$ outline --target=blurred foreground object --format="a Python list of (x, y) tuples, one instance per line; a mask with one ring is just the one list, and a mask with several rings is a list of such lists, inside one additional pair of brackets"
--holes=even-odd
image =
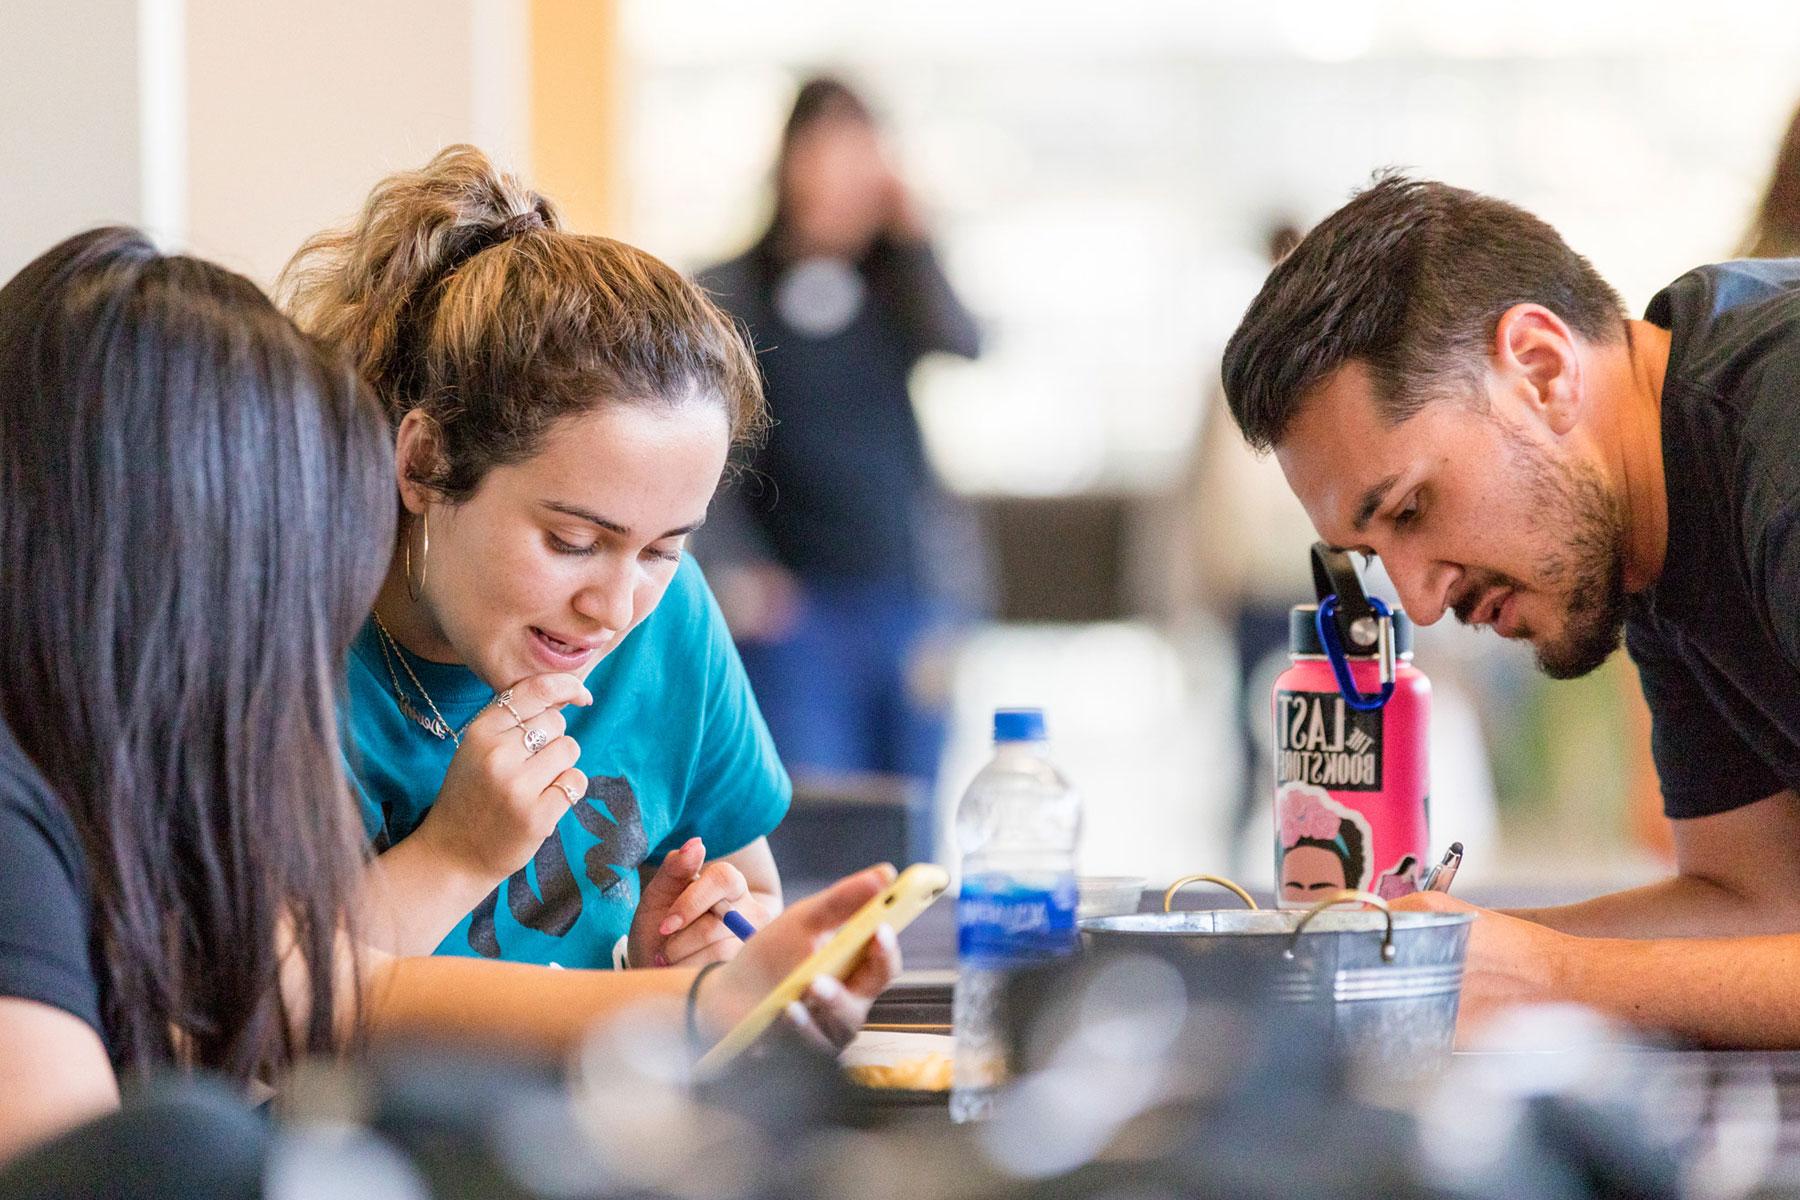
[(1590, 1014), (1564, 1009), (1522, 1011), (1495, 1032), (1505, 1040), (1457, 1057), (1430, 1088), (1371, 1095), (1355, 1071), (1263, 999), (1269, 978), (1218, 958), (1179, 968), (1159, 957), (1129, 954), (1081, 958), (1018, 980), (1007, 1001), (1022, 1071), (985, 1124), (952, 1126), (943, 1108), (853, 1087), (831, 1059), (779, 1038), (701, 1092), (689, 1090), (686, 1047), (658, 1019), (620, 1022), (598, 1031), (568, 1072), (438, 1047), (381, 1056), (366, 1072), (330, 1065), (287, 1098), (288, 1178), (310, 1177), (295, 1155), (356, 1163), (368, 1197), (666, 1197), (687, 1200), (1040, 1198), (1105, 1195), (1198, 1197), (1202, 1200), (1602, 1200), (1671, 1200), (1796, 1194), (1800, 1162), (1782, 1116), (1800, 1116), (1800, 1056), (1684, 1053), (1641, 1047)]

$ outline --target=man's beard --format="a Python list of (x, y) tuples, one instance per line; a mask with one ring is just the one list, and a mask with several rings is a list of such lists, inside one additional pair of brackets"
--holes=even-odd
[(1560, 680), (1574, 679), (1594, 671), (1619, 647), (1625, 614), (1624, 565), (1624, 526), (1617, 504), (1594, 467), (1556, 461), (1509, 428), (1506, 435), (1513, 448), (1519, 489), (1532, 512), (1560, 527), (1564, 534), (1560, 547), (1543, 555), (1535, 591), (1563, 598), (1564, 626), (1558, 635), (1532, 638), (1538, 666), (1549, 677)]

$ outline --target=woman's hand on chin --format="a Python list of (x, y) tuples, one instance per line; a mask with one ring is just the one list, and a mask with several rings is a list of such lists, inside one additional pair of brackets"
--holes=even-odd
[(554, 673), (528, 677), (505, 691), (464, 730), (435, 802), (414, 837), (421, 837), (450, 863), (495, 885), (528, 863), (565, 813), (585, 795), (588, 779), (575, 767), (582, 750), (567, 733), (562, 707), (591, 705), (592, 697), (581, 681), (570, 674)]

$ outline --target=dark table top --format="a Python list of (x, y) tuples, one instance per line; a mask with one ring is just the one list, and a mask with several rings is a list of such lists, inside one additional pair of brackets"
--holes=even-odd
[[(1649, 1096), (1669, 1127), (1663, 1132), (1682, 1141), (1687, 1168), (1698, 1194), (1800, 1195), (1800, 1051), (1736, 1051), (1658, 1048), (1623, 1045), (1603, 1047), (1604, 1059)], [(946, 899), (925, 912), (900, 937), (908, 971), (871, 1013), (871, 1025), (884, 1028), (947, 1031), (955, 962), (955, 904)], [(1549, 1081), (1565, 1070), (1566, 1056), (1553, 1052), (1458, 1053), (1453, 1068), (1489, 1059), (1510, 1073), (1528, 1078), (1536, 1071)], [(1471, 902), (1497, 907), (1561, 901), (1578, 897), (1546, 896), (1530, 889), (1502, 887), (1468, 891)], [(1139, 911), (1160, 911), (1162, 893), (1147, 890)], [(1177, 907), (1205, 908), (1217, 905), (1195, 893)]]

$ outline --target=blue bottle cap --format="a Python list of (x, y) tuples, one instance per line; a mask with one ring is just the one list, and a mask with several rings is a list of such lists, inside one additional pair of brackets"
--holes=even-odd
[(1041, 741), (1046, 739), (1044, 714), (1041, 708), (996, 709), (993, 724), (995, 742)]

